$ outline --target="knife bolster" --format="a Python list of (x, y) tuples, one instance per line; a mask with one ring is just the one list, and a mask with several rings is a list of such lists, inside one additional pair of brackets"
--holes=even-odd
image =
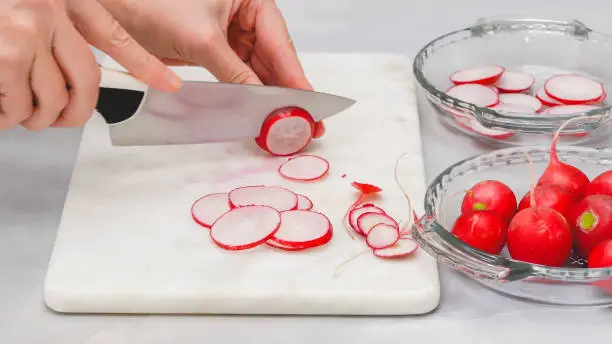
[(107, 124), (115, 124), (127, 120), (136, 114), (141, 104), (146, 92), (141, 91), (112, 88), (106, 88), (102, 87), (99, 92), (98, 103), (97, 101), (96, 109), (103, 117)]

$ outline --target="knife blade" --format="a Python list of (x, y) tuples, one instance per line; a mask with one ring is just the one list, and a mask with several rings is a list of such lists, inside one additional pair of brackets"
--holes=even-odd
[(96, 109), (108, 125), (112, 144), (116, 146), (195, 144), (233, 141), (257, 137), (266, 118), (274, 110), (288, 106), (298, 106), (308, 111), (317, 122), (343, 111), (357, 102), (353, 99), (320, 92), (295, 89), (276, 86), (234, 84), (214, 81), (184, 81), (181, 90), (174, 92), (162, 92), (152, 88), (125, 72), (101, 67), (100, 92)]

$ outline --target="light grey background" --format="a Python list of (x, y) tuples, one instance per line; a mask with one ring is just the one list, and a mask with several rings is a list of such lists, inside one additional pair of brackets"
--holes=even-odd
[[(0, 133), (0, 344), (44, 344), (102, 343), (125, 344), (156, 343), (305, 343), (320, 342), (365, 343), (397, 343), (427, 340), (431, 343), (440, 343), (444, 340), (456, 343), (487, 343), (540, 342), (544, 340), (559, 344), (607, 339), (612, 317), (610, 309), (588, 310), (568, 310), (513, 301), (481, 288), (443, 268), (441, 272), (443, 289), (441, 305), (433, 314), (416, 317), (272, 317), (62, 316), (46, 311), (42, 299), (42, 284), (78, 146), (80, 130), (57, 130), (34, 133), (16, 129)], [(421, 1), (401, 0), (278, 0), (298, 49), (302, 51), (355, 51), (416, 53), (419, 47), (440, 34), (468, 25), (481, 16), (520, 14), (537, 17), (544, 16), (581, 20), (593, 29), (612, 32), (612, 4), (611, 0), (587, 1), (551, 0), (434, 0)], [(441, 127), (432, 118), (422, 118), (428, 181), (455, 160), (486, 150)]]

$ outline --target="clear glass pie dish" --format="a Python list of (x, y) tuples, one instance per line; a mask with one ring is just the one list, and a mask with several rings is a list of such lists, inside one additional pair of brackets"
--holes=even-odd
[[(526, 146), (506, 148), (471, 157), (453, 164), (436, 177), (428, 187), (424, 201), (425, 213), (412, 229), (413, 236), (424, 250), (445, 265), (477, 281), (487, 287), (508, 296), (540, 303), (571, 306), (612, 306), (612, 268), (588, 269), (585, 260), (576, 256), (571, 256), (563, 267), (551, 267), (523, 262), (511, 258), (505, 247), (499, 255), (493, 255), (474, 248), (457, 239), (450, 231), (455, 220), (461, 214), (461, 202), (465, 191), (478, 181), (489, 179), (495, 179), (506, 183), (513, 191), (519, 200), (529, 189), (529, 167), (525, 152), (529, 154), (533, 161), (534, 179), (542, 174), (548, 163), (550, 150), (550, 146)], [(612, 149), (601, 149), (578, 146), (559, 146), (558, 150), (560, 159), (581, 169), (591, 180), (597, 175), (612, 168)]]
[(553, 132), (565, 121), (576, 116), (589, 116), (587, 125), (579, 129), (572, 125), (566, 127), (564, 141), (573, 145), (585, 145), (606, 140), (612, 131), (608, 115), (612, 113), (612, 97), (607, 97), (593, 109), (576, 109), (550, 114), (478, 106), (446, 94), (453, 83), (449, 77), (453, 72), (467, 68), (488, 65), (501, 65), (507, 70), (529, 73), (536, 81), (526, 93), (533, 96), (551, 76), (561, 74), (580, 74), (599, 81), (612, 95), (612, 36), (592, 30), (577, 20), (570, 21), (513, 17), (491, 17), (477, 20), (474, 25), (448, 33), (429, 42), (417, 54), (413, 63), (413, 70), (417, 83), (417, 95), (420, 111), (427, 116), (436, 116), (445, 124), (473, 138), (504, 146), (543, 144), (549, 142)]

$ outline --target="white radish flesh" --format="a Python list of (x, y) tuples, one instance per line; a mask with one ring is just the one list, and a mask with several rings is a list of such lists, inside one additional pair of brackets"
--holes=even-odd
[(228, 193), (212, 193), (204, 196), (195, 201), (192, 206), (191, 209), (192, 218), (199, 224), (209, 229), (215, 221), (221, 216), (230, 210), (228, 197)]
[(553, 106), (560, 105), (563, 104), (554, 99), (549, 96), (546, 92), (544, 87), (540, 87), (536, 92), (536, 96), (542, 103), (543, 104), (547, 106)]
[(531, 108), (532, 112), (537, 112), (542, 108), (542, 104), (540, 100), (533, 96), (527, 94), (517, 93), (507, 93), (505, 94), (500, 94), (499, 99), (501, 104), (509, 104)]
[(300, 155), (291, 158), (280, 166), (278, 170), (279, 174), (285, 178), (290, 180), (301, 181), (311, 181), (316, 180), (326, 175), (329, 169), (329, 162), (326, 160), (320, 157), (312, 155)]
[(366, 243), (370, 248), (375, 249), (382, 249), (390, 246), (394, 244), (399, 240), (400, 236), (399, 229), (396, 227), (386, 224), (382, 223), (373, 227), (369, 232), (366, 238)]
[(355, 230), (358, 234), (365, 235), (360, 230), (357, 224), (358, 218), (363, 214), (370, 212), (385, 214), (385, 211), (379, 207), (374, 205), (369, 204), (353, 209), (349, 214), (349, 224), (353, 230)]
[(505, 93), (513, 93), (526, 91), (532, 87), (535, 81), (534, 77), (531, 75), (526, 73), (514, 71), (508, 71), (506, 70), (499, 79), (494, 85), (500, 92)]
[(392, 218), (386, 214), (382, 214), (377, 212), (367, 212), (357, 217), (357, 224), (358, 230), (362, 233), (367, 237), (371, 229), (375, 226), (379, 224), (385, 224), (396, 227), (399, 231), (399, 224)]
[(393, 245), (389, 247), (381, 249), (377, 249), (373, 250), (373, 254), (380, 258), (400, 258), (408, 256), (415, 252), (418, 248), (418, 244), (412, 239), (406, 238), (402, 238)]
[(312, 209), (314, 205), (312, 201), (307, 197), (303, 195), (299, 194), (297, 194), (298, 200), (298, 204), (297, 209), (302, 210), (310, 210)]
[(447, 90), (446, 94), (450, 96), (471, 104), (481, 107), (490, 107), (496, 105), (499, 101), (499, 95), (490, 87), (477, 84), (463, 84), (461, 85), (454, 86)]
[(597, 81), (581, 75), (573, 74), (564, 74), (550, 77), (544, 85), (547, 95), (561, 103), (570, 105), (575, 104), (580, 104), (597, 101), (605, 94), (603, 85)]
[(247, 207), (236, 208), (229, 211), (216, 220), (212, 226), (210, 232), (211, 238), (216, 245), (224, 249), (231, 250), (243, 250), (255, 247), (264, 243), (274, 235), (279, 229), (281, 222), (281, 215), (278, 211), (271, 207), (265, 206), (245, 206)]
[(281, 224), (279, 230), (272, 236), (271, 240), (283, 246), (292, 248), (297, 247), (315, 247), (320, 246), (330, 241), (333, 233), (331, 223), (326, 216), (318, 212), (298, 210), (281, 212)]
[(496, 65), (492, 65), (488, 66), (483, 66), (468, 68), (457, 71), (450, 75), (450, 80), (457, 85), (464, 84), (472, 83), (481, 84), (485, 85), (494, 83), (501, 77), (505, 70), (503, 67)]
[(298, 203), (298, 198), (295, 193), (285, 188), (277, 186), (247, 186), (245, 187), (240, 187), (230, 191), (229, 196), (230, 208), (241, 207), (252, 205), (261, 205), (273, 207), (280, 212), (290, 210), (297, 209)]

